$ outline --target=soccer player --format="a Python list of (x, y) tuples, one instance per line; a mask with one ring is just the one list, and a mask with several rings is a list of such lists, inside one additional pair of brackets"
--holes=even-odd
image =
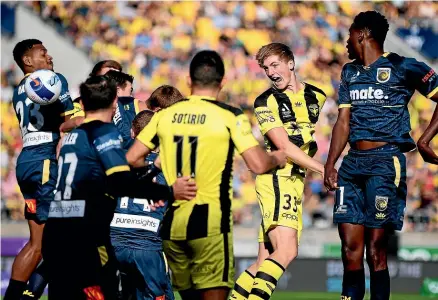
[(196, 198), (190, 202), (177, 200), (169, 207), (164, 218), (161, 232), (164, 248), (172, 274), (172, 284), (185, 300), (207, 299), (212, 300), (225, 300), (233, 284), (234, 268), (231, 209), (232, 189), (232, 167), (235, 148), (243, 157), (250, 169), (257, 174), (264, 173), (276, 167), (285, 165), (285, 155), (280, 151), (267, 154), (253, 137), (249, 121), (241, 110), (217, 101), (217, 96), (224, 84), (224, 63), (218, 53), (206, 50), (196, 54), (190, 64), (190, 75), (188, 82), (191, 88), (191, 96), (156, 113), (149, 124), (140, 133), (127, 154), (128, 162), (134, 166), (143, 166), (145, 156), (159, 145), (162, 170), (167, 182), (172, 183), (181, 176), (190, 175), (196, 183), (198, 190)]
[(196, 195), (196, 186), (185, 178), (177, 180), (171, 188), (155, 184), (135, 177), (130, 171), (123, 148), (120, 134), (111, 120), (117, 100), (116, 84), (105, 76), (97, 76), (88, 78), (80, 87), (81, 99), (86, 117), (84, 123), (63, 138), (59, 161), (55, 200), (50, 203), (50, 210), (43, 237), (43, 256), (48, 270), (50, 299), (115, 299), (117, 292), (117, 282), (114, 256), (110, 243), (110, 226), (116, 203), (115, 197), (127, 196), (154, 200), (175, 198), (189, 200)]
[[(118, 198), (118, 200), (114, 216), (111, 225), (111, 242), (114, 248), (116, 257), (118, 262), (122, 280), (122, 287), (123, 299), (129, 299), (132, 297), (138, 299), (148, 299), (152, 300), (159, 299), (174, 299), (172, 288), (168, 271), (167, 262), (163, 250), (162, 241), (159, 235), (159, 226), (163, 219), (166, 206), (157, 208), (154, 212), (151, 209), (151, 202), (147, 199), (143, 199), (124, 197)], [(132, 136), (134, 139), (142, 129), (149, 123), (154, 114), (151, 110), (146, 110), (141, 112), (134, 118), (132, 126)], [(157, 153), (150, 153), (147, 158), (149, 172), (153, 172), (156, 168), (153, 163)], [(159, 173), (154, 175), (157, 179), (157, 183), (167, 185), (160, 170)]]
[(132, 85), (134, 80), (133, 76), (119, 71), (110, 70), (105, 75), (112, 79), (116, 82), (118, 99), (115, 114), (113, 118), (113, 123), (115, 124), (122, 136), (123, 142), (123, 148), (127, 150), (132, 145), (133, 141), (131, 137), (131, 128), (134, 117), (141, 111), (147, 109), (146, 103), (137, 99), (132, 96), (133, 89)]
[(326, 96), (323, 91), (312, 85), (299, 81), (295, 73), (295, 62), (293, 53), (289, 47), (280, 43), (272, 43), (262, 47), (257, 53), (256, 58), (260, 66), (274, 85), (258, 97), (254, 104), (254, 110), (268, 150), (280, 149), (284, 151), (290, 161), (285, 168), (275, 170), (268, 174), (258, 175), (256, 179), (256, 189), (263, 219), (260, 229), (259, 240), (259, 252), (257, 261), (246, 270), (237, 280), (230, 299), (269, 299), (273, 292), (279, 279), (287, 267), (298, 254), (298, 244), (302, 229), (302, 197), (304, 190), (304, 179), (307, 168), (319, 173), (323, 174), (323, 165), (311, 158), (317, 152), (317, 145), (313, 136), (320, 112), (326, 100)]
[[(44, 226), (48, 213), (48, 208), (53, 197), (53, 191), (55, 187), (57, 174), (56, 147), (60, 136), (59, 127), (64, 120), (68, 119), (73, 111), (73, 105), (69, 94), (67, 81), (63, 75), (57, 73), (62, 83), (62, 90), (58, 101), (44, 106), (33, 102), (27, 97), (24, 87), (26, 77), (35, 71), (43, 69), (53, 70), (53, 60), (40, 40), (28, 39), (17, 43), (13, 50), (13, 58), (25, 75), (14, 91), (13, 98), (13, 105), (18, 119), (23, 140), (23, 148), (17, 160), (16, 173), (18, 184), (25, 200), (25, 216), (28, 221), (30, 236), (29, 240), (14, 260), (11, 277), (5, 296), (6, 300), (20, 299), (26, 287), (27, 282), (41, 259), (41, 240)], [(32, 291), (26, 291), (26, 296), (32, 296)]]
[[(71, 119), (63, 123), (60, 127), (60, 131), (64, 133), (72, 130), (82, 124), (85, 115), (82, 109), (80, 102), (80, 97), (73, 100), (74, 109), (75, 109)], [(111, 60), (104, 60), (99, 62), (93, 67), (92, 71), (88, 76), (105, 75), (107, 72), (112, 70), (122, 72), (122, 66), (117, 61)]]
[(148, 108), (153, 111), (157, 111), (168, 107), (181, 100), (184, 98), (178, 90), (172, 86), (168, 85), (163, 85), (156, 89), (151, 95), (147, 101)]
[[(387, 19), (377, 11), (368, 11), (357, 14), (350, 28), (350, 34), (347, 44), (349, 58), (354, 61), (343, 66), (339, 91), (339, 115), (334, 128), (328, 157), (325, 167), (325, 186), (331, 190), (336, 189), (336, 202), (334, 208), (334, 222), (337, 223), (342, 246), (342, 256), (344, 268), (342, 299), (363, 299), (365, 291), (365, 279), (363, 261), (364, 251), (366, 247), (366, 258), (370, 271), (371, 300), (388, 300), (390, 296), (390, 279), (387, 266), (387, 251), (388, 237), (393, 231), (402, 229), (407, 194), (406, 177), (406, 159), (403, 153), (414, 150), (416, 145), (410, 135), (410, 119), (407, 104), (416, 89), (423, 95), (436, 101), (438, 100), (438, 76), (429, 66), (412, 58), (408, 58), (384, 51), (384, 43), (389, 27)], [(426, 159), (436, 163), (438, 159), (428, 145), (437, 130), (438, 114), (436, 108), (432, 121), (420, 140), (423, 145), (418, 149)], [(334, 166), (348, 141), (351, 149), (344, 158), (338, 174)]]

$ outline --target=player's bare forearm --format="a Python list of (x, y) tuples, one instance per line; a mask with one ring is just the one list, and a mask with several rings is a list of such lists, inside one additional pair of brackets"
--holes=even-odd
[(295, 163), (304, 168), (306, 168), (318, 173), (322, 175), (324, 172), (324, 166), (320, 163), (314, 159), (312, 158), (304, 152), (297, 146), (290, 142), (287, 145), (283, 150), (288, 158), (292, 160)]
[(60, 130), (62, 132), (68, 132), (79, 126), (83, 123), (84, 117), (76, 117), (74, 118), (70, 118), (66, 120), (65, 121), (62, 125), (61, 123)]
[(126, 155), (127, 160), (129, 164), (130, 165), (135, 168), (143, 167), (146, 165), (145, 160), (146, 156), (152, 151), (142, 143), (141, 143), (137, 138), (132, 146), (131, 146)]
[(429, 143), (435, 136), (438, 132), (438, 104), (435, 108), (435, 110), (431, 120), (428, 126), (418, 141), (418, 143), (420, 143), (429, 144)]
[(349, 121), (350, 123), (350, 108), (340, 108), (338, 118), (334, 126), (330, 146), (328, 157), (326, 164), (326, 168), (328, 166), (333, 167), (344, 149), (348, 141), (349, 134), (350, 128)]
[(286, 161), (286, 157), (283, 151), (275, 151), (268, 154), (263, 148), (259, 146), (255, 146), (243, 152), (242, 156), (248, 167), (251, 171), (258, 175), (263, 174), (277, 167), (284, 167)]
[(429, 144), (432, 139), (437, 135), (438, 131), (438, 105), (437, 105), (431, 120), (428, 126), (420, 138), (417, 143), (418, 150), (422, 157), (423, 157), (424, 161), (435, 164), (438, 164), (438, 157), (430, 146)]
[(297, 146), (290, 141), (287, 133), (285, 129), (280, 127), (278, 128), (274, 128), (270, 130), (266, 133), (267, 136), (274, 145), (279, 149), (285, 152), (286, 156), (295, 163), (305, 168), (309, 169), (323, 175), (324, 170), (324, 166), (320, 163), (312, 158)]

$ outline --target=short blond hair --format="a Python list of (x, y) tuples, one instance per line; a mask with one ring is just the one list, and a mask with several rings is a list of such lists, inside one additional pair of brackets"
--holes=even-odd
[(258, 62), (259, 66), (263, 67), (263, 62), (269, 57), (273, 55), (278, 55), (281, 61), (282, 60), (287, 62), (290, 60), (294, 61), (294, 56), (292, 51), (287, 45), (280, 43), (271, 43), (269, 44), (264, 46), (260, 48), (256, 55), (256, 59)]

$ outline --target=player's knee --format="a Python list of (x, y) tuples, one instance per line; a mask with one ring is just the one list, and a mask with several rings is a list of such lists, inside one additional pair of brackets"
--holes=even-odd
[(342, 249), (345, 260), (348, 265), (353, 264), (361, 263), (361, 262), (363, 258), (363, 254), (360, 248), (355, 245), (348, 245), (346, 244), (342, 246)]
[(288, 264), (294, 260), (297, 257), (298, 253), (298, 248), (292, 245), (288, 245), (288, 243), (285, 243), (283, 247), (279, 247), (276, 252), (277, 252), (278, 255), (282, 257), (282, 260)]

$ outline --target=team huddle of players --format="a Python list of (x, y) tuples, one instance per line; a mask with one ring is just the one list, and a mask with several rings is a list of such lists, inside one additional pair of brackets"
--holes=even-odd
[[(208, 50), (198, 52), (191, 60), (188, 81), (192, 94), (185, 99), (173, 86), (163, 86), (154, 91), (146, 103), (132, 97), (133, 77), (123, 72), (119, 63), (110, 60), (98, 63), (80, 87), (80, 98), (72, 102), (65, 78), (58, 73), (64, 86), (59, 101), (43, 107), (30, 101), (18, 84), (13, 100), (23, 137), (23, 149), (17, 161), (17, 179), (26, 202), (25, 211), (30, 230), (30, 240), (16, 257), (5, 299), (34, 299), (40, 297), (45, 286), (49, 283), (49, 299), (174, 299), (173, 290), (178, 291), (184, 300), (209, 299), (269, 299), (287, 266), (296, 258), (302, 227), (302, 199), (306, 169), (322, 174), (328, 189), (337, 191), (333, 220), (339, 224), (344, 266), (343, 299), (363, 299), (365, 288), (363, 261), (365, 247), (371, 272), (371, 300), (388, 300), (390, 291), (386, 257), (386, 239), (393, 229), (401, 229), (406, 198), (406, 162), (403, 153), (416, 147), (411, 137), (407, 104), (415, 90), (437, 101), (438, 77), (425, 63), (382, 51), (389, 23), (378, 12), (363, 12), (356, 17), (351, 27), (347, 47), (352, 63), (344, 65), (339, 92), (339, 116), (334, 128), (328, 159), (325, 166), (312, 158), (318, 149), (313, 132), (327, 96), (321, 89), (297, 79), (293, 51), (282, 43), (264, 45), (255, 56), (273, 85), (254, 101), (254, 111), (265, 140), (266, 152), (253, 137), (248, 118), (241, 110), (215, 100), (225, 83), (224, 63), (218, 53)], [(242, 156), (249, 169), (257, 175), (255, 187), (262, 214), (258, 259), (234, 281), (234, 264), (231, 207), (232, 195), (232, 168), (235, 149)], [(53, 69), (52, 58), (39, 40), (25, 40), (16, 45), (13, 57), (25, 75), (40, 69)], [(438, 158), (428, 144), (438, 131), (438, 114), (436, 110), (429, 126), (418, 142), (418, 148), (425, 161), (437, 164)], [(333, 167), (348, 142), (351, 148), (338, 173)]]

